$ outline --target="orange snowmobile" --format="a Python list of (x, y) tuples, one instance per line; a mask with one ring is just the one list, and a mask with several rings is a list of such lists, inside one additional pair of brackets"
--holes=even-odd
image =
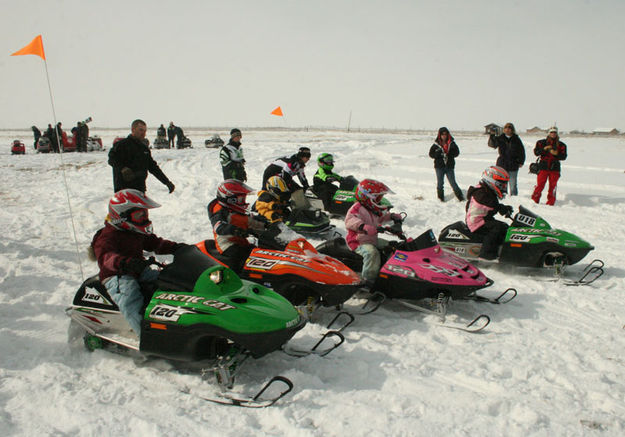
[[(362, 280), (359, 275), (344, 264), (336, 259), (320, 253), (305, 238), (299, 238), (289, 242), (284, 248), (275, 249), (276, 245), (267, 245), (260, 243), (261, 247), (254, 248), (240, 273), (241, 278), (260, 283), (273, 289), (286, 298), (295, 306), (313, 303), (323, 306), (333, 306), (340, 305), (351, 297), (362, 285)], [(205, 240), (195, 245), (204, 253), (227, 265), (232, 262), (217, 251), (213, 240)]]

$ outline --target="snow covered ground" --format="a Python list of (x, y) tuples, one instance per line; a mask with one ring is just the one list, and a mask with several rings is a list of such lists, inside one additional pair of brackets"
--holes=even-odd
[[(455, 302), (450, 320), (486, 312), (493, 320), (483, 334), (472, 335), (439, 327), (435, 318), (416, 313), (391, 302), (372, 314), (359, 317), (346, 332), (347, 343), (326, 357), (293, 358), (277, 352), (246, 364), (233, 390), (249, 394), (272, 375), (281, 374), (295, 382), (295, 391), (269, 409), (251, 410), (209, 404), (181, 391), (186, 386), (208, 395), (216, 393), (216, 386), (201, 381), (199, 376), (168, 371), (164, 363), (138, 365), (131, 359), (104, 352), (71, 352), (67, 346), (68, 320), (64, 313), (82, 279), (72, 233), (61, 167), (65, 169), (84, 277), (98, 271), (86, 258), (85, 248), (105, 217), (107, 202), (112, 192), (112, 179), (105, 152), (61, 156), (34, 154), (30, 131), (1, 131), (0, 240), (0, 435), (95, 435), (206, 436), (277, 435), (299, 436), (476, 435), (517, 436), (624, 435), (625, 429), (625, 266), (621, 258), (625, 236), (625, 140), (618, 138), (566, 138), (570, 158), (564, 162), (556, 206), (534, 205), (529, 198), (535, 179), (524, 166), (519, 175), (520, 196), (506, 200), (514, 206), (524, 204), (555, 226), (576, 233), (597, 247), (583, 262), (566, 271), (572, 276), (581, 271), (584, 263), (598, 257), (606, 262), (605, 276), (589, 287), (571, 287), (547, 281), (550, 272), (499, 266), (482, 267), (498, 291), (515, 286), (520, 295), (508, 305)], [(464, 204), (455, 200), (446, 186), (448, 201), (440, 204), (435, 195), (435, 175), (428, 154), (433, 135), (243, 130), (243, 142), (251, 185), (259, 189), (263, 168), (272, 158), (294, 152), (300, 144), (311, 147), (313, 153), (334, 152), (339, 174), (377, 178), (388, 184), (397, 193), (389, 197), (399, 211), (408, 212), (405, 228), (414, 236), (431, 227), (436, 235), (447, 224), (462, 218)], [(188, 130), (195, 148), (187, 150), (154, 150), (152, 154), (177, 188), (173, 194), (150, 175), (147, 192), (164, 206), (150, 213), (157, 235), (192, 244), (211, 235), (205, 207), (222, 177), (216, 150), (202, 146), (214, 131)], [(463, 189), (477, 182), (482, 169), (495, 162), (495, 152), (486, 146), (486, 136), (458, 134), (457, 180)], [(308, 325), (292, 340), (301, 346), (312, 346), (333, 314), (329, 310), (318, 315), (320, 323)], [(27, 144), (27, 156), (10, 156), (10, 142), (19, 137)], [(128, 130), (91, 132), (102, 136), (107, 149), (115, 136), (128, 134)], [(529, 156), (538, 137), (522, 136)]]

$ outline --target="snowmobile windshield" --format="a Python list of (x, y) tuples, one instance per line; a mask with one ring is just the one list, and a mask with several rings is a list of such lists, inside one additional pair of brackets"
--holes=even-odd
[(431, 229), (429, 229), (422, 234), (418, 237), (408, 242), (404, 242), (398, 247), (400, 250), (411, 251), (415, 251), (424, 249), (436, 246), (438, 243)]
[(192, 292), (199, 276), (206, 270), (219, 264), (212, 258), (205, 255), (195, 246), (187, 246), (176, 250), (174, 257), (174, 261), (163, 268), (160, 273), (158, 278), (158, 282), (166, 286), (174, 291), (183, 291)]

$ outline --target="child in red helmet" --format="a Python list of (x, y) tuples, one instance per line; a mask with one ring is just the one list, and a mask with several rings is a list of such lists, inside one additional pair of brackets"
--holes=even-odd
[(213, 230), (216, 248), (223, 256), (233, 260), (229, 267), (238, 273), (242, 270), (245, 262), (254, 247), (247, 239), (250, 230), (261, 231), (265, 229), (265, 223), (249, 215), (247, 209), (246, 196), (254, 190), (241, 181), (234, 179), (228, 179), (219, 184), (217, 191), (217, 197), (208, 204), (207, 208), (209, 217)]
[(483, 171), (480, 183), (476, 186), (471, 186), (467, 192), (466, 215), (466, 224), (471, 232), (484, 236), (479, 257), (485, 260), (495, 260), (498, 256), (498, 248), (503, 243), (508, 227), (506, 223), (493, 219), (496, 213), (506, 216), (512, 215), (513, 209), (510, 205), (499, 204), (499, 200), (504, 198), (507, 191), (509, 176), (506, 170), (497, 166), (492, 166)]
[(141, 292), (140, 282), (149, 282), (155, 280), (159, 272), (149, 268), (150, 262), (144, 258), (143, 252), (147, 251), (159, 254), (173, 254), (182, 244), (160, 238), (152, 233), (152, 223), (149, 219), (148, 210), (161, 206), (140, 191), (133, 189), (125, 189), (117, 192), (109, 201), (109, 210), (104, 227), (97, 231), (92, 240), (91, 248), (100, 268), (99, 277), (112, 299), (117, 305), (135, 333), (140, 335), (143, 316), (140, 311), (144, 304)]
[(377, 228), (383, 223), (393, 220), (401, 220), (401, 215), (388, 212), (388, 206), (381, 203), (385, 194), (393, 192), (382, 182), (370, 179), (365, 179), (358, 184), (355, 197), (357, 201), (348, 211), (345, 218), (345, 225), (348, 232), (346, 238), (347, 244), (349, 248), (363, 257), (363, 269), (361, 274), (365, 282), (365, 288), (371, 289), (378, 275), (381, 265), (380, 249), (384, 248), (389, 242), (378, 238)]

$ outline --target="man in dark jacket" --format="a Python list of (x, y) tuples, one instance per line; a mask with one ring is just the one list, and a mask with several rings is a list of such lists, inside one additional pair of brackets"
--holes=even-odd
[(556, 200), (556, 189), (560, 174), (561, 167), (560, 162), (567, 158), (567, 145), (559, 140), (558, 131), (557, 127), (553, 127), (549, 129), (547, 138), (538, 141), (534, 149), (534, 154), (540, 158), (539, 165), (539, 172), (537, 176), (537, 182), (532, 195), (532, 199), (535, 203), (539, 203), (542, 191), (547, 181), (549, 182), (547, 201), (547, 205), (554, 205)]
[(42, 135), (40, 130), (35, 126), (32, 126), (32, 128), (34, 136), (34, 148), (37, 149), (37, 143), (39, 139)]
[(513, 123), (505, 123), (503, 134), (496, 136), (491, 134), (489, 137), (488, 146), (498, 150), (499, 156), (497, 160), (496, 165), (505, 169), (508, 173), (510, 178), (509, 185), (510, 195), (515, 196), (518, 194), (517, 179), (519, 168), (522, 167), (525, 161), (525, 151), (524, 146), (520, 138), (516, 133)]
[(174, 148), (175, 146), (174, 140), (175, 138), (176, 132), (176, 128), (177, 128), (172, 121), (169, 125), (167, 129), (168, 145), (169, 148)]
[(78, 152), (87, 152), (87, 143), (89, 136), (89, 129), (88, 125), (86, 121), (82, 121), (78, 123), (77, 130), (78, 135), (76, 147)]
[(151, 173), (169, 189), (169, 193), (173, 192), (175, 188), (174, 184), (167, 178), (151, 155), (149, 147), (143, 142), (145, 138), (147, 128), (145, 122), (141, 120), (134, 120), (131, 126), (131, 134), (126, 138), (116, 142), (110, 150), (108, 163), (113, 167), (113, 180), (115, 192), (127, 188), (136, 189), (142, 192), (146, 192), (146, 180), (148, 171)]
[(219, 155), (224, 177), (224, 180), (235, 179), (243, 182), (247, 182), (247, 177), (244, 165), (245, 165), (245, 161), (241, 147), (241, 142), (242, 134), (240, 130), (235, 128), (230, 131), (230, 141), (225, 145), (222, 148)]
[(449, 131), (446, 127), (440, 127), (435, 143), (430, 147), (429, 156), (434, 159), (434, 166), (437, 178), (437, 197), (443, 202), (445, 201), (444, 192), (444, 177), (446, 176), (458, 200), (463, 202), (464, 198), (462, 191), (457, 184), (455, 178), (455, 159), (459, 154), (459, 149)]

